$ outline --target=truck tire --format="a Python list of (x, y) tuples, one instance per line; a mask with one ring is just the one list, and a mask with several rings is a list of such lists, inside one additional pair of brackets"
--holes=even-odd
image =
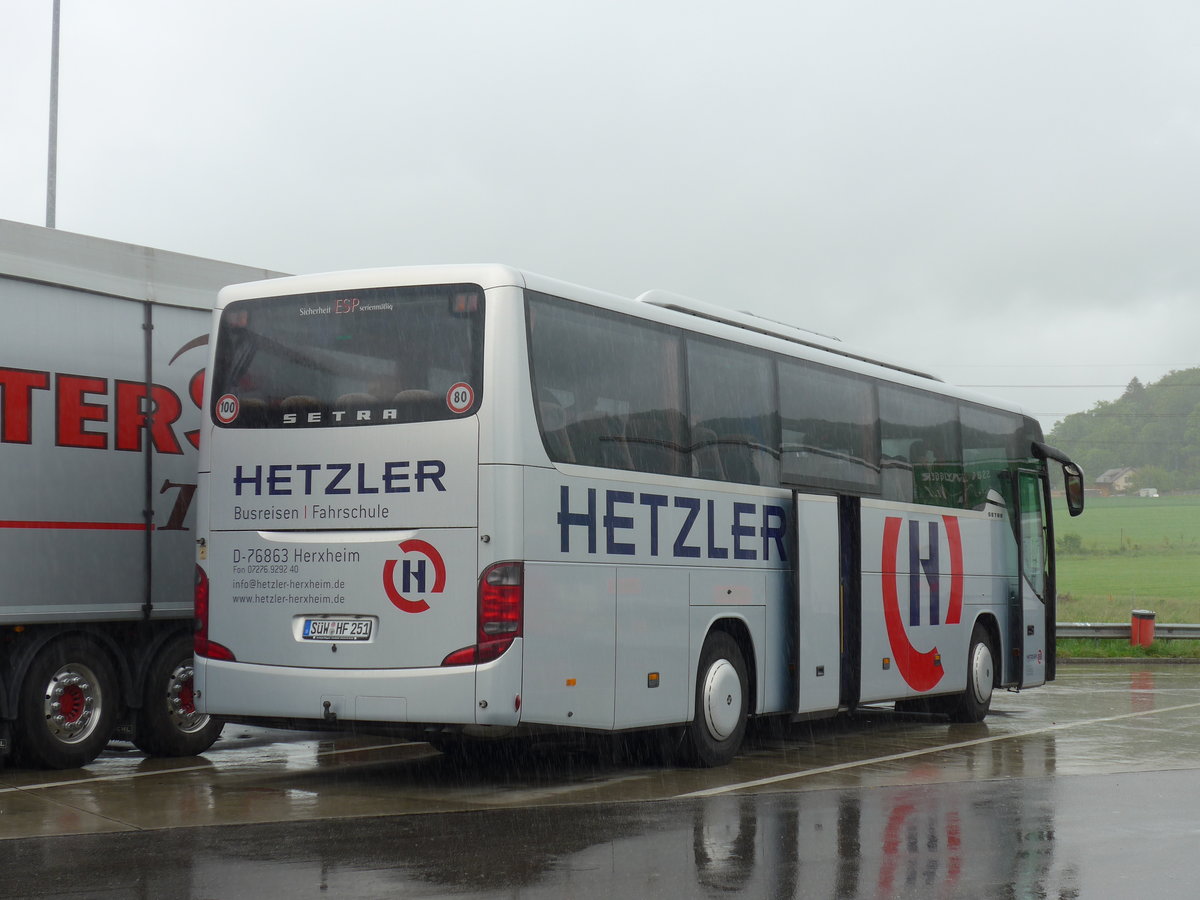
[(133, 743), (141, 750), (151, 756), (177, 757), (198, 755), (208, 749), (219, 738), (224, 722), (197, 711), (193, 693), (193, 643), (190, 635), (182, 634), (168, 641), (156, 656), (149, 668), (142, 687), (143, 705), (136, 713)]
[(749, 685), (744, 658), (736, 641), (726, 632), (711, 631), (705, 640), (700, 656), (697, 674), (694, 716), (686, 731), (686, 762), (707, 768), (726, 765), (735, 757), (741, 746), (747, 723), (749, 696)]
[(118, 688), (111, 664), (103, 651), (92, 642), (75, 636), (49, 643), (38, 652), (28, 670), (19, 691), (16, 732), (17, 758), (22, 764), (42, 768), (65, 769), (81, 767), (93, 761), (107, 745), (117, 721)]

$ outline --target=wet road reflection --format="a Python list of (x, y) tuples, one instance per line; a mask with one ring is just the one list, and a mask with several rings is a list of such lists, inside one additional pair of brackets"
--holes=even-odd
[(877, 710), (843, 721), (758, 730), (748, 751), (727, 769), (702, 772), (661, 767), (593, 751), (533, 750), (483, 761), (452, 760), (420, 744), (280, 735), (235, 728), (205, 760), (157, 761), (112, 751), (87, 770), (73, 773), (0, 771), (0, 857), (4, 896), (162, 897), (377, 896), (664, 897), (983, 897), (1194, 896), (1200, 819), (1194, 812), (1200, 779), (1200, 677), (1191, 666), (1132, 671), (1118, 667), (1069, 668), (1052, 688), (1004, 698), (986, 726), (950, 726), (932, 719)]

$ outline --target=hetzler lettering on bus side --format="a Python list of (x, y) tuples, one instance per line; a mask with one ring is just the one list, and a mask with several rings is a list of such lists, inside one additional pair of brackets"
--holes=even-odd
[[(668, 556), (681, 559), (730, 559), (742, 561), (771, 561), (773, 547), (777, 561), (786, 562), (787, 517), (784, 508), (773, 504), (697, 498), (692, 496), (587, 488), (584, 497), (572, 498), (570, 486), (561, 485), (558, 521), (561, 553), (571, 552), (572, 532), (586, 537), (586, 552), (623, 556), (647, 554), (651, 557)], [(639, 533), (647, 538), (640, 546), (637, 541)], [(601, 512), (598, 502), (602, 492), (604, 506)], [(603, 550), (598, 549), (601, 534), (604, 540)]]

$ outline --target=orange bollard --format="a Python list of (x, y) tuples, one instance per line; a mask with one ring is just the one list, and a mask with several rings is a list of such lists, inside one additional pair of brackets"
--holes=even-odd
[(1133, 647), (1148, 647), (1154, 642), (1155, 626), (1155, 612), (1146, 610), (1132, 610), (1131, 615), (1131, 633), (1130, 642)]

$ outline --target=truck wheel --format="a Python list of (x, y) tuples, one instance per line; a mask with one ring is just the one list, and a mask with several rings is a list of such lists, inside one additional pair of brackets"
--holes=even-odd
[(181, 635), (170, 640), (158, 654), (149, 668), (142, 688), (143, 704), (135, 717), (134, 744), (148, 755), (173, 757), (194, 756), (204, 752), (216, 741), (223, 727), (222, 721), (197, 711), (193, 691), (193, 644), (190, 635)]
[(725, 765), (735, 757), (742, 743), (747, 723), (749, 693), (745, 662), (736, 641), (725, 632), (713, 631), (706, 638), (700, 657), (697, 675), (694, 718), (687, 728), (687, 761), (695, 765), (710, 767)]
[(45, 768), (64, 769), (80, 767), (92, 762), (106, 746), (115, 727), (118, 690), (112, 668), (103, 651), (91, 642), (76, 637), (47, 644), (35, 657), (20, 688), (17, 723), (18, 759), (24, 764)]
[(948, 709), (951, 720), (956, 722), (973, 723), (983, 722), (989, 711), (994, 682), (994, 657), (987, 631), (982, 624), (977, 623), (973, 629), (968, 656), (968, 676), (966, 689)]

